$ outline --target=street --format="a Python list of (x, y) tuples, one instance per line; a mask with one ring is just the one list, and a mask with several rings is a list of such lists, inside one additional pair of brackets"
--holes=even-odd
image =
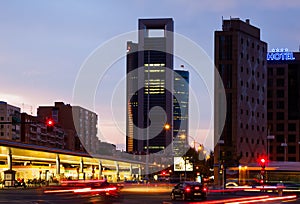
[[(16, 203), (37, 204), (41, 203), (54, 204), (69, 204), (67, 203), (86, 204), (90, 203), (92, 204), (96, 203), (117, 204), (121, 203), (124, 204), (154, 204), (158, 203), (163, 204), (172, 204), (203, 203), (239, 203), (243, 203), (245, 199), (253, 200), (254, 196), (257, 199), (264, 197), (270, 196), (270, 198), (279, 198), (279, 196), (275, 194), (257, 193), (250, 192), (220, 193), (209, 193), (207, 201), (196, 200), (194, 201), (183, 201), (179, 200), (173, 201), (170, 198), (170, 193), (166, 191), (160, 192), (150, 191), (152, 192), (134, 192), (122, 191), (119, 198), (104, 199), (98, 196), (83, 195), (68, 193), (44, 194), (43, 190), (41, 188), (37, 189), (0, 189), (0, 203)], [(294, 199), (285, 199), (284, 202), (293, 203), (299, 203), (300, 201), (297, 197), (297, 199), (293, 198)], [(282, 203), (282, 200), (270, 200), (266, 202), (261, 201), (261, 203)], [(260, 203), (259, 199), (258, 201), (252, 201), (252, 203)]]

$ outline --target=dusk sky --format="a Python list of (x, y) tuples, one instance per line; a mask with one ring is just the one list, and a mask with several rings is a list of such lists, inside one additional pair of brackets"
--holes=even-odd
[[(41, 105), (54, 105), (54, 101), (61, 101), (72, 104), (72, 97), (75, 81), (81, 67), (90, 54), (102, 44), (119, 35), (136, 30), (139, 18), (160, 18), (164, 17), (173, 18), (175, 31), (193, 41), (206, 52), (213, 63), (214, 37), (214, 31), (222, 29), (222, 17), (226, 19), (239, 17), (241, 20), (250, 19), (250, 24), (259, 27), (261, 31), (261, 39), (268, 43), (268, 50), (275, 48), (287, 48), (291, 51), (299, 51), (300, 39), (300, 1), (296, 0), (281, 1), (277, 0), (244, 1), (236, 0), (205, 0), (155, 0), (147, 1), (141, 0), (111, 1), (89, 0), (0, 0), (0, 65), (1, 69), (0, 82), (0, 100), (19, 107), (28, 113), (36, 114), (36, 108)], [(124, 129), (125, 125), (125, 91), (119, 99), (121, 104), (102, 104), (106, 95), (117, 90), (126, 90), (121, 88), (126, 72), (125, 59), (121, 59), (115, 62), (107, 74), (106, 79), (98, 87), (98, 91), (95, 97), (96, 103), (94, 111), (99, 115), (99, 132), (107, 136), (99, 137), (103, 140), (117, 144), (118, 148), (123, 148), (125, 141)], [(206, 134), (206, 129), (197, 128), (191, 124), (191, 134), (197, 141), (205, 143), (201, 135)], [(109, 115), (111, 105), (115, 106), (115, 114), (124, 119), (117, 127)], [(195, 82), (191, 77), (191, 92), (200, 82)], [(126, 40), (124, 46), (124, 55), (126, 52)], [(175, 66), (179, 67), (180, 63), (175, 61)], [(74, 104), (84, 107), (84, 104)], [(200, 119), (204, 124), (206, 119)], [(137, 39), (130, 39), (136, 42)]]

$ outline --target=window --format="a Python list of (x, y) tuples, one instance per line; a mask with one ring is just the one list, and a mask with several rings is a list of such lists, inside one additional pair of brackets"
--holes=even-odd
[(268, 112), (268, 116), (267, 114), (268, 120), (273, 120), (273, 113), (272, 112)]
[(277, 112), (276, 115), (277, 120), (284, 120), (284, 112)]
[(277, 98), (284, 98), (284, 90), (277, 90), (277, 94), (276, 92)]
[(276, 84), (277, 82), (277, 87), (284, 87), (284, 79), (277, 79)]
[(284, 157), (276, 157), (276, 160), (279, 161), (284, 161)]
[(231, 88), (232, 82), (232, 65), (230, 64), (219, 64), (219, 73), (223, 81), (224, 87), (227, 88)]
[(224, 36), (219, 36), (219, 58), (222, 60), (231, 60), (232, 58), (232, 37), (231, 35), (228, 35)]
[(243, 128), (243, 124), (241, 122), (240, 124), (240, 128)]
[(277, 149), (277, 154), (284, 154), (284, 147), (280, 145), (278, 147), (277, 145), (276, 151)]
[(296, 161), (296, 157), (288, 157), (288, 161), (295, 162)]
[(284, 124), (280, 123), (278, 125), (277, 123), (276, 130), (279, 131), (284, 131)]
[(296, 143), (296, 135), (292, 134), (289, 134), (288, 137), (288, 142), (294, 143), (295, 141)]
[(276, 72), (277, 76), (283, 76), (285, 73), (285, 71), (283, 67), (278, 67), (280, 68), (277, 68)]
[(288, 154), (296, 154), (296, 146), (290, 146), (289, 144), (288, 149)]
[(272, 90), (268, 90), (267, 92), (267, 96), (268, 98), (272, 98), (273, 97), (273, 93)]
[(273, 109), (273, 102), (272, 101), (268, 101), (267, 104), (267, 108), (269, 109)]
[(272, 87), (273, 85), (273, 79), (272, 78), (268, 78), (267, 85), (268, 87)]
[(243, 66), (241, 66), (241, 72), (243, 72)]
[(296, 124), (294, 123), (289, 123), (288, 126), (288, 131), (296, 131)]
[(276, 135), (276, 142), (280, 143), (284, 143), (285, 142), (284, 135)]
[(268, 77), (269, 76), (273, 76), (273, 68), (269, 67), (267, 70)]
[(277, 101), (276, 106), (277, 109), (284, 109), (284, 101)]

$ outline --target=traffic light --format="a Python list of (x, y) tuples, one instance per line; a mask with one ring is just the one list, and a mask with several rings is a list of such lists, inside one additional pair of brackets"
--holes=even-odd
[(264, 158), (260, 158), (259, 163), (262, 168), (265, 168), (266, 164), (266, 159)]
[(46, 122), (47, 130), (48, 132), (53, 131), (53, 128), (55, 124), (54, 120), (50, 118), (51, 119), (47, 119)]
[(265, 169), (267, 161), (267, 159), (263, 157), (259, 159), (258, 162), (261, 167), (260, 173), (261, 177), (261, 183), (263, 184), (265, 180)]

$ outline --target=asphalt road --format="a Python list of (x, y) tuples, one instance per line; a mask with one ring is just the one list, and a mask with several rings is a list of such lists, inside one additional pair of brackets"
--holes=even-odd
[[(123, 192), (121, 193), (120, 198), (114, 199), (104, 199), (98, 196), (82, 195), (75, 195), (71, 193), (48, 194), (44, 194), (41, 189), (2, 189), (0, 192), (0, 204), (4, 203), (11, 204), (17, 203), (28, 204), (93, 204), (97, 203), (110, 204), (172, 204), (176, 204), (201, 203), (201, 200), (190, 202), (192, 201), (172, 201), (168, 192), (156, 193), (158, 192), (143, 192), (145, 193)], [(241, 193), (227, 194), (209, 194), (207, 201), (212, 201), (233, 198), (239, 198), (247, 196), (254, 196), (254, 194)], [(300, 203), (299, 199), (293, 200), (287, 203)], [(281, 201), (275, 202), (268, 202), (270, 203), (281, 203)]]

